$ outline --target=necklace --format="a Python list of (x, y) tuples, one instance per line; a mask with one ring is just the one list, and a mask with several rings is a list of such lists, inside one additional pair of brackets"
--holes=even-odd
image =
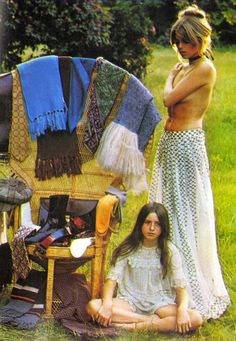
[(199, 59), (203, 57), (198, 55), (190, 58), (189, 59), (189, 64), (193, 63), (194, 61)]

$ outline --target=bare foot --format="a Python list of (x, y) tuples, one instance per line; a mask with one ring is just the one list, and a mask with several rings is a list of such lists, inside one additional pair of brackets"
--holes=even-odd
[(125, 323), (112, 323), (112, 325), (118, 328), (129, 330), (136, 330), (134, 329), (141, 330), (155, 330), (157, 329), (156, 324), (157, 326), (157, 322), (161, 319), (156, 315), (151, 315), (151, 316), (146, 319), (146, 320), (141, 322)]
[(137, 322), (135, 325), (135, 329), (142, 330), (153, 330), (157, 329), (156, 326), (160, 319), (161, 318), (156, 315), (151, 315), (146, 321), (142, 322)]

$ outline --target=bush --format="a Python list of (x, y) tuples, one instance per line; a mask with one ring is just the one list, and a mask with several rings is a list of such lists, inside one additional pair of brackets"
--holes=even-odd
[(144, 13), (142, 5), (138, 4), (133, 4), (128, 1), (117, 1), (116, 5), (110, 7), (110, 12), (112, 19), (110, 34), (110, 44), (104, 49), (104, 55), (107, 59), (120, 66), (139, 77), (140, 79), (145, 73), (146, 67), (148, 63), (148, 57), (150, 54), (150, 45), (148, 39), (152, 26), (151, 20)]
[[(97, 58), (95, 57), (101, 56), (120, 66), (139, 77), (143, 75), (147, 66), (150, 49), (148, 38), (152, 24), (150, 20), (145, 16), (141, 5), (122, 1), (113, 6), (103, 7), (101, 0), (33, 0), (18, 1), (6, 0), (1, 2), (2, 9), (1, 13), (6, 13), (1, 17), (4, 45), (0, 61), (5, 71), (15, 68), (17, 64), (22, 62), (23, 54), (25, 50), (30, 48), (30, 52), (36, 50), (39, 45), (42, 47), (40, 53), (45, 55), (47, 54), (66, 55)], [(30, 59), (34, 57), (33, 52), (26, 57)]]
[(6, 69), (14, 68), (16, 64), (22, 61), (21, 55), (25, 49), (29, 47), (34, 50), (40, 44), (44, 46), (43, 53), (48, 54), (66, 55), (86, 57), (96, 57), (102, 46), (109, 44), (110, 17), (104, 11), (100, 1), (90, 0), (83, 1), (81, 0), (59, 0), (55, 1), (47, 0), (41, 0), (11, 1), (2, 1), (5, 14), (4, 28), (6, 45), (3, 61)]

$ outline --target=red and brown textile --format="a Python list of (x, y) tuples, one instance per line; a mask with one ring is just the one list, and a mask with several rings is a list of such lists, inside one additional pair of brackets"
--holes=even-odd
[(68, 274), (67, 272), (62, 274), (57, 274), (54, 281), (54, 290), (57, 295), (60, 299), (62, 303), (60, 310), (55, 314), (55, 318), (59, 320), (63, 318), (76, 320), (75, 318), (80, 321), (85, 322), (91, 319), (86, 310), (86, 306), (91, 298), (91, 294), (89, 285), (84, 274), (74, 273)]

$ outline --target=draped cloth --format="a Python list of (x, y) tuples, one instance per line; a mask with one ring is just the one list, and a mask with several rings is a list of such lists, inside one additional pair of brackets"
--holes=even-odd
[(90, 64), (88, 62), (95, 64), (95, 59), (90, 59), (86, 64), (86, 60), (84, 59), (85, 64), (83, 66), (83, 59), (75, 56), (72, 60), (72, 68), (70, 84), (70, 97), (68, 115), (68, 120), (70, 132), (72, 132), (76, 127), (82, 116), (87, 95), (88, 89), (90, 82), (90, 70), (87, 71), (85, 66), (87, 66)]
[(117, 66), (101, 58), (98, 58), (93, 72), (91, 78), (90, 88), (88, 94), (90, 101), (87, 113), (88, 123), (85, 135), (83, 141), (89, 150), (94, 154), (98, 147), (105, 128), (106, 119), (110, 116), (116, 116), (124, 93), (129, 76), (128, 72)]
[(31, 139), (28, 130), (28, 123), (25, 111), (23, 98), (20, 81), (19, 74), (17, 70), (12, 72), (13, 79), (12, 88), (12, 118), (10, 135), (9, 144), (10, 157), (20, 162), (24, 161), (29, 155), (31, 151), (31, 147), (30, 142)]
[(135, 76), (131, 75), (129, 78), (114, 120), (108, 125), (103, 134), (98, 148), (96, 154), (96, 158), (100, 166), (105, 169), (113, 172), (123, 177), (123, 182), (127, 190), (131, 189), (136, 195), (149, 188), (146, 177), (146, 170), (145, 161), (143, 153), (153, 133), (156, 126), (160, 121), (161, 117), (156, 107), (153, 102), (153, 96), (148, 90)]
[(158, 149), (154, 166), (149, 197), (150, 201), (162, 202), (166, 208), (169, 214), (171, 230), (171, 239), (182, 251), (184, 268), (187, 276), (190, 289), (190, 298), (193, 302), (196, 309), (207, 319), (211, 318), (215, 319), (222, 315), (230, 303), (230, 299), (224, 283), (218, 256), (216, 238), (213, 199), (209, 173), (209, 167), (205, 144), (205, 134), (203, 130), (198, 129), (183, 131), (164, 131)]
[(67, 107), (64, 99), (59, 69), (58, 56), (47, 56), (39, 58), (17, 65), (20, 76), (25, 107), (29, 126), (29, 131), (33, 140), (34, 140), (48, 129), (52, 131), (62, 130), (66, 130), (67, 114)]
[[(37, 138), (37, 153), (35, 169), (36, 177), (41, 180), (51, 179), (54, 176), (59, 177), (66, 173), (66, 174), (71, 175), (81, 174), (81, 160), (78, 145), (76, 131), (70, 132), (68, 126), (67, 129), (62, 131), (47, 131), (45, 135), (42, 135)], [(63, 93), (68, 108), (70, 104), (70, 92), (71, 70), (71, 57), (59, 57), (59, 67), (61, 78)]]

